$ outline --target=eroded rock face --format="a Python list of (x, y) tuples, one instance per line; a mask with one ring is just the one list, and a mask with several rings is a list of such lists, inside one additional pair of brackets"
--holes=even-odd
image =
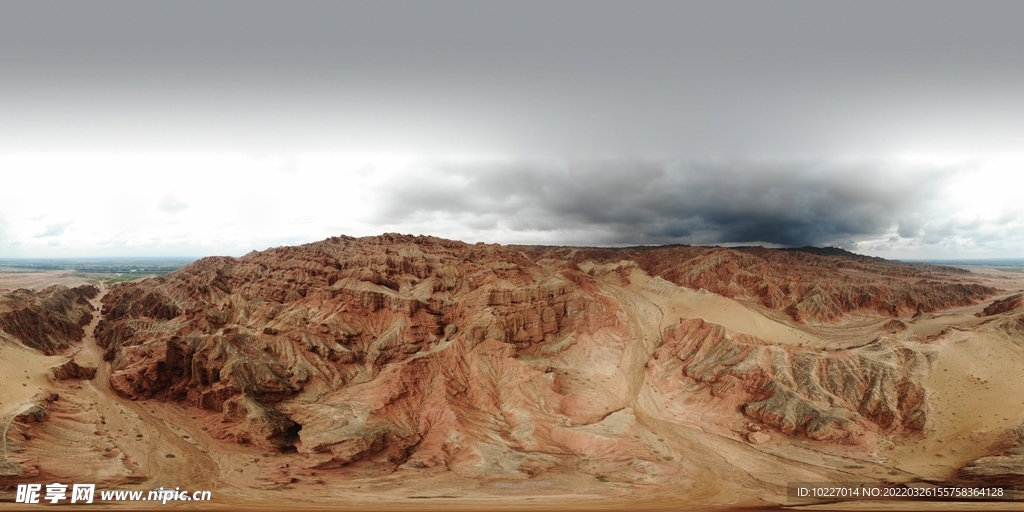
[(106, 429), (104, 416), (95, 406), (95, 402), (75, 396), (73, 392), (62, 394), (44, 392), (36, 395), (16, 410), (10, 422), (4, 421), (0, 428), (7, 428), (3, 434), (7, 437), (0, 445), (4, 449), (0, 456), (0, 482), (10, 490), (14, 484), (48, 481), (83, 481), (108, 482), (115, 485), (124, 483), (135, 473), (135, 483), (144, 478), (135, 466), (126, 461), (114, 438), (105, 436), (97, 439), (98, 432)]
[[(222, 419), (209, 432), (222, 438), (298, 451), (327, 469), (366, 460), (412, 468), (435, 467), (529, 475), (557, 463), (558, 457), (587, 454), (628, 462), (644, 454), (627, 398), (598, 391), (584, 399), (569, 394), (598, 384), (567, 380), (571, 371), (551, 371), (559, 356), (584, 345), (572, 362), (619, 357), (636, 338), (623, 321), (626, 309), (580, 262), (631, 259), (641, 268), (676, 283), (750, 301), (812, 321), (832, 321), (852, 312), (885, 316), (969, 303), (994, 292), (950, 272), (942, 282), (929, 280), (943, 270), (826, 254), (680, 247), (645, 250), (577, 249), (472, 245), (429, 237), (385, 235), (358, 239), (339, 237), (298, 247), (284, 247), (235, 258), (206, 258), (169, 275), (115, 285), (106, 296), (96, 337), (111, 365), (110, 386), (124, 397), (169, 400), (213, 411)], [(715, 395), (734, 398), (734, 411), (788, 434), (857, 443), (865, 433), (891, 435), (924, 427), (927, 409), (921, 379), (929, 364), (926, 355), (884, 338), (864, 347), (832, 352), (771, 345), (698, 320), (686, 320), (666, 332), (659, 361), (675, 361), (675, 379), (692, 379)], [(867, 268), (876, 278), (860, 275)]]
[(883, 337), (865, 346), (832, 352), (769, 344), (749, 335), (731, 333), (719, 325), (695, 319), (682, 321), (666, 331), (664, 344), (655, 355), (656, 364), (648, 378), (671, 378), (690, 379), (706, 387), (713, 396), (735, 398), (746, 415), (788, 434), (803, 434), (812, 439), (857, 443), (866, 432), (894, 432), (923, 429), (927, 420), (927, 403), (923, 382), (931, 368), (928, 354), (902, 346)]
[(1001, 300), (997, 300), (988, 306), (980, 313), (976, 316), (992, 316), (1020, 310), (1024, 310), (1024, 293), (1017, 293)]
[(961, 475), (970, 479), (994, 483), (1017, 483), (1024, 482), (1024, 453), (1014, 455), (1001, 455), (984, 457), (976, 460), (960, 471)]
[[(176, 400), (224, 414), (225, 425), (219, 434), (242, 441), (283, 446), (298, 443), (307, 453), (332, 453), (332, 464), (343, 464), (386, 450), (397, 460), (409, 457), (402, 446), (438, 450), (447, 445), (431, 436), (447, 436), (440, 419), (465, 417), (467, 409), (494, 410), (492, 392), (478, 392), (483, 384), (467, 377), (476, 367), (467, 361), (480, 345), (501, 355), (487, 364), (537, 373), (515, 358), (540, 351), (546, 344), (616, 325), (616, 307), (589, 277), (572, 264), (538, 265), (510, 247), (468, 245), (434, 238), (388, 235), (366, 239), (337, 238), (306, 246), (275, 249), (238, 258), (207, 258), (170, 275), (114, 286), (104, 300), (104, 317), (97, 329), (97, 340), (111, 364), (111, 388), (128, 397)], [(296, 400), (299, 394), (330, 395), (319, 403), (337, 403), (337, 407), (278, 405), (282, 400)], [(451, 391), (449, 396), (427, 393), (428, 381)], [(446, 400), (470, 402), (444, 414)], [(356, 402), (367, 409), (359, 414), (347, 412)], [(385, 389), (393, 389), (394, 397), (377, 399)], [(432, 455), (419, 457), (427, 464), (438, 463)]]
[(998, 484), (1017, 484), (1024, 483), (1024, 424), (1019, 424), (1005, 432), (1003, 445), (1005, 449), (1001, 454), (983, 457), (974, 461), (960, 470), (960, 475), (966, 479)]
[(80, 366), (73, 359), (51, 368), (50, 373), (53, 379), (60, 380), (78, 380), (82, 379), (87, 380), (92, 379), (95, 375), (98, 368), (86, 366)]
[(49, 417), (48, 406), (59, 399), (59, 395), (55, 393), (39, 393), (32, 400), (22, 406), (13, 416), (13, 421), (24, 423), (31, 423), (44, 421)]
[(1008, 318), (998, 324), (998, 327), (1004, 332), (1010, 336), (1012, 340), (1018, 344), (1024, 345), (1024, 314), (1020, 314)]
[(685, 246), (612, 249), (553, 249), (537, 250), (538, 257), (558, 257), (581, 263), (585, 261), (610, 262), (630, 259), (649, 274), (692, 289), (704, 289), (729, 298), (748, 300), (770, 309), (783, 312), (795, 321), (803, 323), (837, 323), (850, 313), (866, 313), (894, 316), (933, 311), (972, 304), (997, 293), (996, 289), (968, 281), (965, 270), (955, 268), (903, 263), (857, 255), (839, 249), (827, 250), (813, 248), (775, 250), (758, 247), (732, 248)]
[(975, 315), (979, 317), (993, 317), (985, 320), (990, 329), (1007, 334), (1011, 341), (1020, 345), (1024, 345), (1024, 294), (1018, 293), (1005, 298), (994, 301), (982, 311)]
[(93, 308), (88, 301), (99, 293), (99, 289), (91, 284), (72, 288), (56, 285), (39, 291), (23, 289), (0, 295), (0, 329), (27, 346), (41, 351), (48, 355), (52, 355), (81, 340), (84, 335), (83, 327), (91, 321)]

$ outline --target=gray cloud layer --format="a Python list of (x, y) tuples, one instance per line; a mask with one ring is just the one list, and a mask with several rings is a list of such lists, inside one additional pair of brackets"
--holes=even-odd
[(562, 231), (582, 230), (593, 234), (594, 243), (616, 244), (765, 242), (791, 246), (841, 244), (883, 234), (898, 224), (901, 236), (916, 237), (921, 229), (920, 212), (933, 207), (930, 203), (962, 168), (898, 168), (878, 162), (863, 161), (838, 164), (815, 161), (766, 162), (666, 162), (650, 160), (593, 160), (569, 162), (503, 162), (440, 165), (388, 185), (382, 195), (376, 221), (387, 224), (400, 224), (432, 218), (456, 218), (477, 229), (503, 228), (514, 231)]
[[(1019, 182), (1019, 164), (992, 167), (983, 188), (972, 187), (969, 166), (918, 166), (896, 163), (914, 160), (940, 162), (1024, 158), (1024, 1), (878, 1), (564, 1), (462, 2), (95, 1), (87, 2), (0, 2), (0, 155), (151, 155), (131, 179), (154, 194), (144, 205), (167, 230), (133, 228), (136, 246), (172, 247), (183, 240), (208, 248), (232, 233), (234, 247), (269, 240), (259, 227), (234, 237), (233, 221), (256, 227), (276, 218), (265, 206), (287, 192), (289, 223), (278, 224), (273, 239), (414, 229), (461, 238), (591, 244), (690, 243), (860, 244), (872, 251), (1019, 254), (1024, 246), (1024, 218), (1010, 189)], [(252, 185), (220, 212), (200, 193), (222, 164), (211, 162), (202, 179), (182, 180), (187, 173), (158, 164), (168, 156), (205, 154), (290, 162), (271, 180), (253, 184), (244, 163), (233, 167), (234, 179), (212, 180), (227, 190)], [(0, 219), (0, 237), (28, 245), (36, 234), (43, 243), (121, 237), (115, 223), (79, 221), (65, 233), (54, 223), (73, 216), (26, 216), (7, 206), (7, 230)], [(395, 156), (425, 163), (385, 183), (326, 172), (283, 192), (273, 180), (304, 179), (303, 159), (320, 155), (393, 162)], [(331, 186), (345, 189), (350, 206), (334, 218), (307, 199)], [(267, 216), (266, 222), (227, 218), (246, 207)], [(107, 179), (102, 161), (86, 172), (96, 180)], [(361, 224), (362, 197), (378, 198)], [(186, 227), (185, 222), (213, 222), (221, 231)], [(117, 198), (125, 211), (140, 211), (127, 194)]]
[(0, 66), (6, 73), (0, 84), (2, 147), (53, 150), (54, 146), (148, 150), (407, 151), (440, 155), (471, 153), (561, 157), (632, 156), (706, 157), (884, 155), (917, 149), (969, 153), (1016, 150), (1022, 145), (1024, 62), (1024, 4), (1017, 2), (716, 2), (521, 1), (513, 2), (187, 2), (39, 2), (0, 3)]

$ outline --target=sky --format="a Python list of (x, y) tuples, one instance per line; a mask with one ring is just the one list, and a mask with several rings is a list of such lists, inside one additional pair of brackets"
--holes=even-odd
[(784, 246), (832, 246), (891, 259), (1024, 258), (1024, 30), (1024, 2), (823, 2), (813, 1), (707, 2), (387, 2), (48, 2), (0, 2), (0, 257), (186, 256), (232, 255), (341, 235), (364, 236), (390, 232), (433, 235), (473, 242), (615, 246), (670, 243)]

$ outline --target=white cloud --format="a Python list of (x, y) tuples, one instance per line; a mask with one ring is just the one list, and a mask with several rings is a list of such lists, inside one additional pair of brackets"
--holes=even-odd
[(239, 155), (144, 155), (14, 156), (0, 156), (0, 167), (10, 170), (0, 191), (0, 256), (177, 255), (243, 254), (254, 249), (309, 242), (340, 234), (363, 236), (389, 231), (434, 235), (474, 242), (562, 244), (703, 243), (753, 243), (838, 245), (890, 258), (1013, 257), (1024, 255), (1024, 213), (1015, 194), (1024, 187), (1016, 171), (1024, 159), (959, 160), (932, 162), (901, 160), (684, 162), (661, 160), (578, 161), (472, 157), (443, 159), (385, 156), (294, 155), (256, 158)]
[(173, 214), (185, 209), (189, 207), (189, 205), (176, 198), (173, 194), (166, 194), (160, 201), (157, 208), (162, 211)]
[(66, 223), (60, 223), (47, 225), (44, 230), (35, 236), (35, 238), (57, 237), (63, 234), (65, 230), (71, 223), (70, 222)]

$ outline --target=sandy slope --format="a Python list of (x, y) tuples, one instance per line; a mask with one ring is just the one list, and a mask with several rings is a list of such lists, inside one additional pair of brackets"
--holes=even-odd
[[(0, 341), (0, 388), (3, 392), (0, 396), (0, 429), (5, 432), (14, 416), (23, 410), (32, 397), (51, 387), (44, 376), (48, 368), (61, 362), (66, 358), (59, 356), (49, 357), (11, 341)], [(0, 456), (6, 455), (6, 439), (0, 439)]]
[(96, 276), (90, 278), (77, 275), (72, 271), (46, 271), (42, 272), (20, 271), (8, 271), (0, 270), (0, 290), (12, 290), (22, 288), (37, 290), (56, 284), (71, 287), (97, 282)]

